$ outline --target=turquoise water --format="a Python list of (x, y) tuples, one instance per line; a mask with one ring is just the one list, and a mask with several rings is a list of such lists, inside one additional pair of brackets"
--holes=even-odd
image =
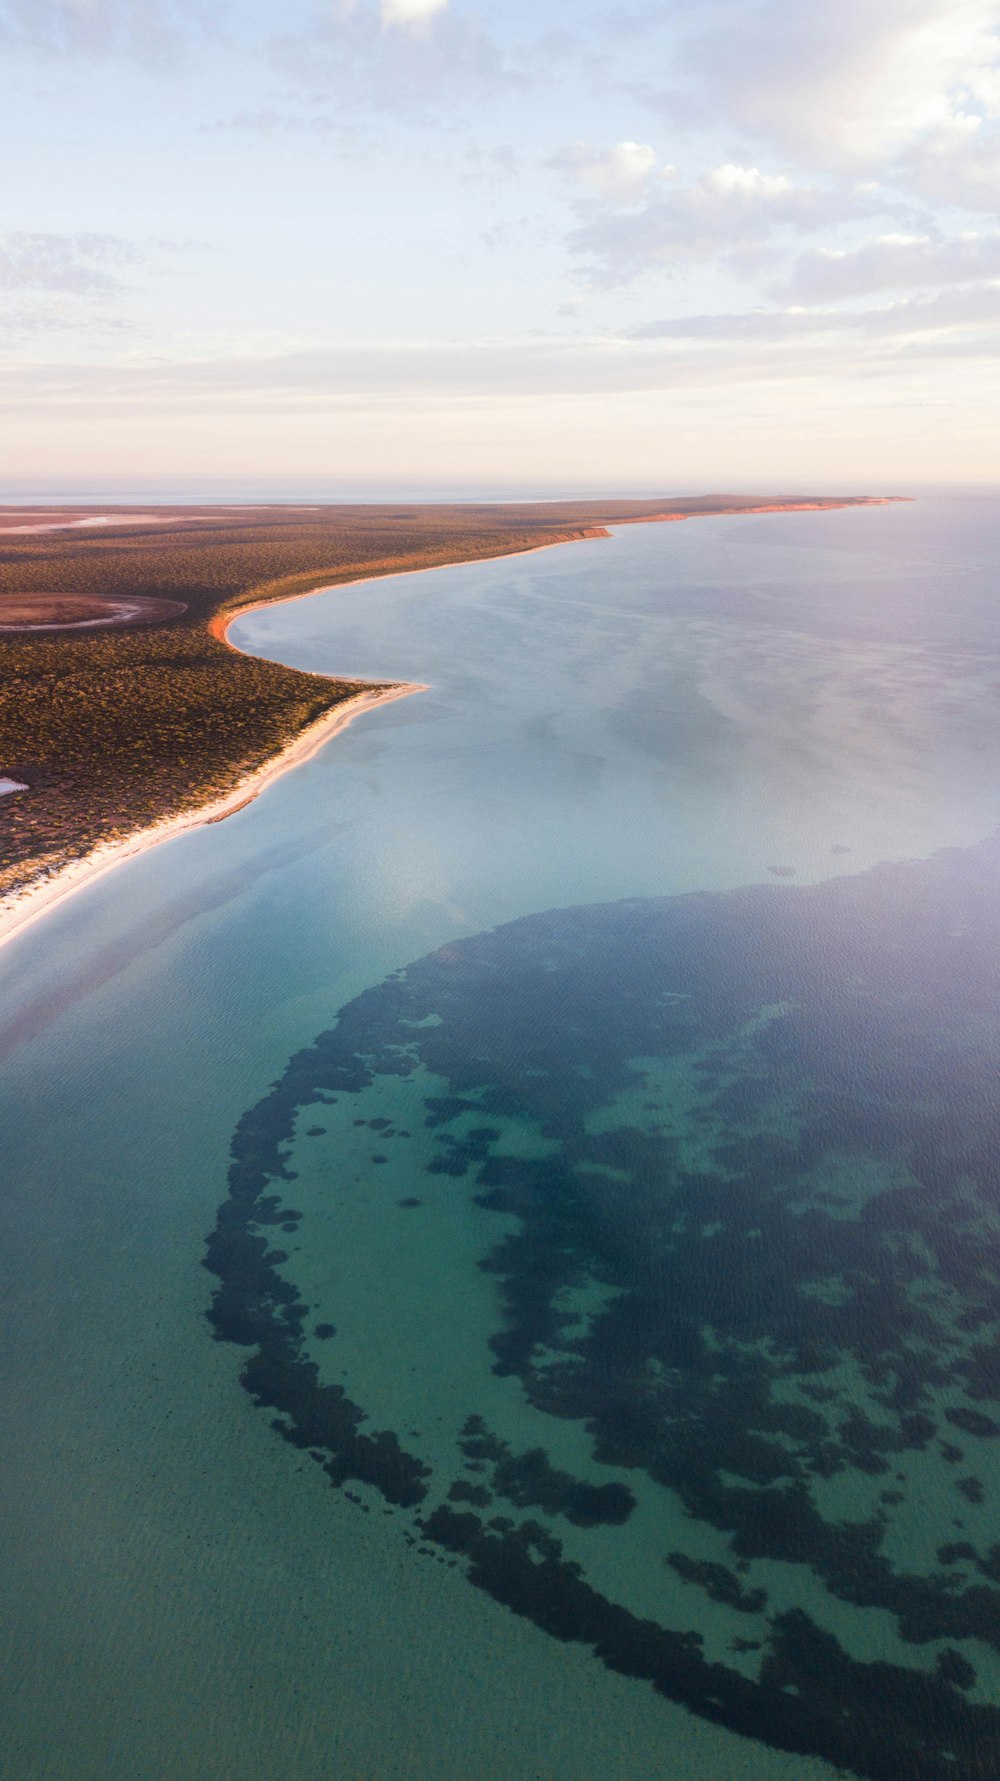
[(3, 1749), (13, 1775), (779, 1776), (996, 1772), (992, 1294), (993, 852), (982, 844), (1000, 827), (997, 503), (958, 499), (897, 508), (622, 529), (613, 540), (344, 590), (247, 617), (236, 640), (296, 666), (427, 681), (432, 690), (366, 718), (241, 813), (124, 866), (0, 955), (4, 999), (3, 1226), (6, 1432), (0, 1548), (7, 1613)]

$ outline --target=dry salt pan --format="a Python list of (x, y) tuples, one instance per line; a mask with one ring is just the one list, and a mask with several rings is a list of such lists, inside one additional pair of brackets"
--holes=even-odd
[(25, 784), (9, 777), (0, 776), (0, 796), (11, 793), (23, 791), (29, 789)]

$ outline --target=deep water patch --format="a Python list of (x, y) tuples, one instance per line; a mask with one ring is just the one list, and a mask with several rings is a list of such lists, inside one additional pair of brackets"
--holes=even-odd
[[(732, 1729), (885, 1781), (987, 1781), (1000, 1767), (1000, 1555), (996, 1517), (1000, 1411), (1000, 1150), (996, 1107), (1000, 1049), (1000, 845), (996, 842), (809, 888), (781, 886), (545, 912), (440, 949), (355, 999), (239, 1124), (229, 1190), (209, 1245), (215, 1335), (248, 1348), (242, 1381), (285, 1438), (311, 1453), (337, 1486), (355, 1479), (411, 1513), (411, 1536), (465, 1564), (470, 1581), (553, 1636), (590, 1645), (599, 1660)], [(394, 1383), (397, 1426), (381, 1426), (367, 1344), (391, 1343), (391, 1288), (350, 1347), (349, 1231), (386, 1232), (399, 1219), (398, 1266), (440, 1267), (405, 1358), (417, 1384)], [(432, 1371), (449, 1344), (461, 1355), (462, 1406)], [(475, 1294), (489, 1305), (492, 1327), (469, 1358)], [(296, 1255), (271, 1246), (272, 1227), (295, 1231)], [(318, 1305), (314, 1280), (340, 1281)]]

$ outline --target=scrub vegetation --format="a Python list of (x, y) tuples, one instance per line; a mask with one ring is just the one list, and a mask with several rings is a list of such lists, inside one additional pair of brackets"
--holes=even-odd
[[(596, 534), (607, 524), (772, 506), (844, 505), (848, 502), (719, 497), (673, 502), (634, 501), (461, 506), (349, 506), (156, 509), (155, 523), (128, 527), (129, 510), (113, 509), (111, 524), (51, 532), (16, 530), (37, 518), (52, 522), (60, 514), (0, 511), (0, 772), (26, 785), (0, 805), (0, 898), (106, 843), (228, 793), (327, 710), (361, 690), (359, 684), (296, 671), (237, 653), (220, 637), (225, 620), (244, 606), (364, 577), (507, 553)], [(4, 613), (24, 612), (25, 598), (52, 595), (126, 602), (138, 598), (183, 606), (155, 622), (74, 631), (3, 631)], [(61, 510), (65, 520), (87, 517), (87, 509)]]

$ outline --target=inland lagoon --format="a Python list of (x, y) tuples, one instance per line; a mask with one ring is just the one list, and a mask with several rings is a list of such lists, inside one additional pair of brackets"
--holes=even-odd
[(2, 951), (4, 1435), (0, 1559), (6, 1608), (2, 1747), (16, 1781), (217, 1776), (600, 1781), (800, 1781), (835, 1776), (990, 1781), (1000, 1766), (1000, 1192), (996, 1092), (1000, 1060), (1000, 631), (995, 588), (1000, 502), (955, 496), (882, 509), (709, 519), (326, 593), (239, 619), (233, 641), (290, 666), (429, 689), (367, 715), (225, 822), (183, 834), (85, 888)]

